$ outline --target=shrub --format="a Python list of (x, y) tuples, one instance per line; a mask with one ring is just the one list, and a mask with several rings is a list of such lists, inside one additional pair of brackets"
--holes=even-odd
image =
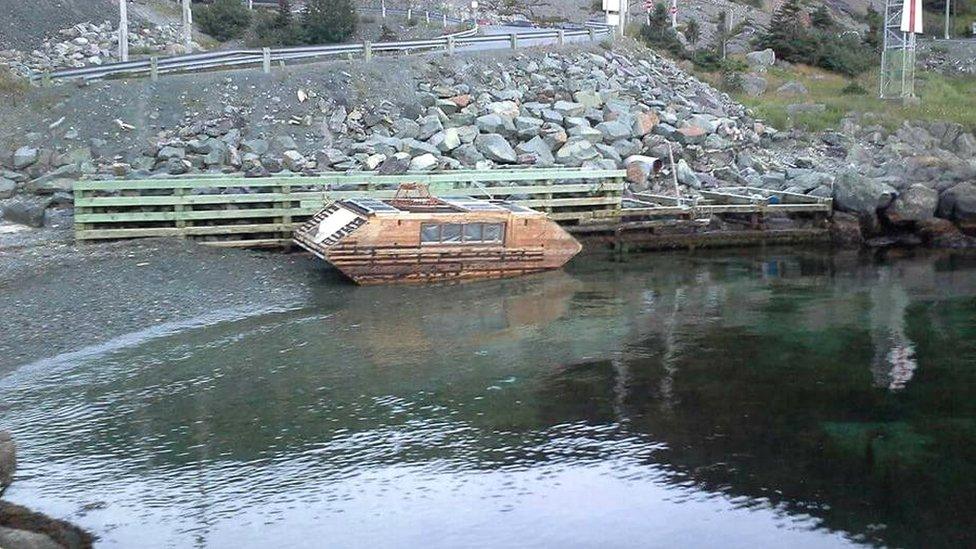
[(692, 18), (687, 21), (684, 31), (685, 36), (690, 44), (695, 45), (701, 37), (701, 30), (697, 19)]
[(353, 8), (351, 0), (307, 0), (303, 14), (302, 25), (306, 40), (313, 44), (342, 42), (348, 38), (355, 32), (358, 19)]
[(278, 10), (274, 15), (259, 13), (254, 24), (253, 33), (253, 39), (248, 42), (253, 46), (267, 47), (274, 46), (288, 46), (297, 45), (303, 42), (302, 30), (294, 20), (289, 1), (285, 0), (279, 0)]
[(215, 0), (211, 5), (195, 8), (194, 19), (203, 31), (218, 40), (225, 41), (242, 36), (250, 26), (251, 20), (251, 13), (239, 0)]
[(640, 32), (639, 36), (642, 41), (649, 45), (665, 49), (676, 55), (684, 55), (684, 48), (678, 39), (676, 34), (670, 23), (670, 16), (667, 8), (664, 4), (659, 2), (655, 5), (653, 10), (649, 17), (649, 23), (642, 26)]
[(847, 95), (867, 95), (869, 91), (859, 83), (855, 81), (850, 81), (841, 91), (842, 94)]
[(390, 28), (386, 24), (382, 24), (379, 39), (380, 42), (394, 42), (399, 40), (397, 34)]
[(757, 42), (759, 47), (774, 49), (778, 58), (794, 63), (801, 63), (816, 66), (847, 75), (853, 76), (865, 71), (874, 64), (874, 57), (869, 44), (852, 35), (837, 36), (836, 33), (807, 28), (804, 24), (804, 16), (799, 0), (787, 0), (776, 12), (766, 34), (762, 35)]

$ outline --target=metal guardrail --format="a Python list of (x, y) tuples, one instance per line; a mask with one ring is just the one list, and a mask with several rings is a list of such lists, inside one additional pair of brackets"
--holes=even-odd
[(265, 72), (269, 72), (273, 62), (290, 62), (345, 55), (363, 55), (368, 61), (375, 52), (388, 52), (411, 53), (421, 51), (444, 50), (451, 54), (458, 48), (508, 42), (516, 49), (520, 40), (553, 40), (561, 45), (568, 38), (589, 36), (591, 40), (611, 32), (607, 27), (576, 31), (548, 30), (510, 35), (496, 35), (478, 36), (478, 27), (433, 39), (389, 42), (279, 48), (242, 49), (163, 57), (152, 57), (145, 59), (43, 73), (31, 75), (31, 80), (80, 79), (96, 79), (121, 76), (142, 77), (149, 75), (154, 78), (161, 74), (243, 67), (253, 65), (262, 65)]

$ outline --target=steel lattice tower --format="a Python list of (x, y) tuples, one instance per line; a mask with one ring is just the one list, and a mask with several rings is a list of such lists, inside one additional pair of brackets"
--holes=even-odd
[(906, 33), (901, 30), (901, 25), (904, 9), (904, 0), (886, 0), (883, 24), (883, 43), (882, 60), (880, 76), (880, 97), (884, 99), (895, 98), (914, 97), (915, 93), (916, 35), (912, 33)]

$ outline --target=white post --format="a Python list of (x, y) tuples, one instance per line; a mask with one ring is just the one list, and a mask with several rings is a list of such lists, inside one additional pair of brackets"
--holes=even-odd
[(442, 14), (442, 25), (445, 29), (446, 28), (448, 24), (447, 21), (447, 16), (446, 14)]
[(671, 14), (672, 22), (671, 24), (673, 29), (677, 29), (677, 0), (671, 0)]
[(192, 53), (192, 13), (190, 0), (182, 0), (183, 41), (186, 53)]
[(253, 0), (248, 0), (248, 4), (249, 10), (253, 10)]
[(271, 72), (271, 52), (269, 47), (263, 47), (262, 50), (262, 64), (263, 72), (267, 74)]
[(430, 13), (429, 11), (425, 11), (425, 22), (429, 27), (430, 21)]
[(381, 5), (381, 17), (385, 19), (387, 16), (385, 0), (382, 0)]
[(946, 0), (945, 23), (945, 39), (948, 40), (950, 39), (950, 0)]
[(408, 8), (407, 11), (407, 20), (410, 21), (412, 20), (412, 8)]
[(127, 0), (120, 0), (120, 18), (118, 35), (119, 39), (119, 57), (121, 61), (125, 62), (129, 60), (128, 35), (127, 12)]

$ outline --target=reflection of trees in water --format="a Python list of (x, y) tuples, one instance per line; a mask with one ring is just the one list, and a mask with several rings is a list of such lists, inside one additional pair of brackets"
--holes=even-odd
[(872, 343), (875, 349), (871, 367), (876, 386), (893, 390), (902, 390), (912, 378), (918, 366), (915, 355), (915, 345), (907, 336), (905, 330), (907, 309), (910, 303), (910, 299), (907, 293), (897, 280), (893, 280), (889, 268), (880, 268), (877, 282), (870, 289), (870, 323)]

